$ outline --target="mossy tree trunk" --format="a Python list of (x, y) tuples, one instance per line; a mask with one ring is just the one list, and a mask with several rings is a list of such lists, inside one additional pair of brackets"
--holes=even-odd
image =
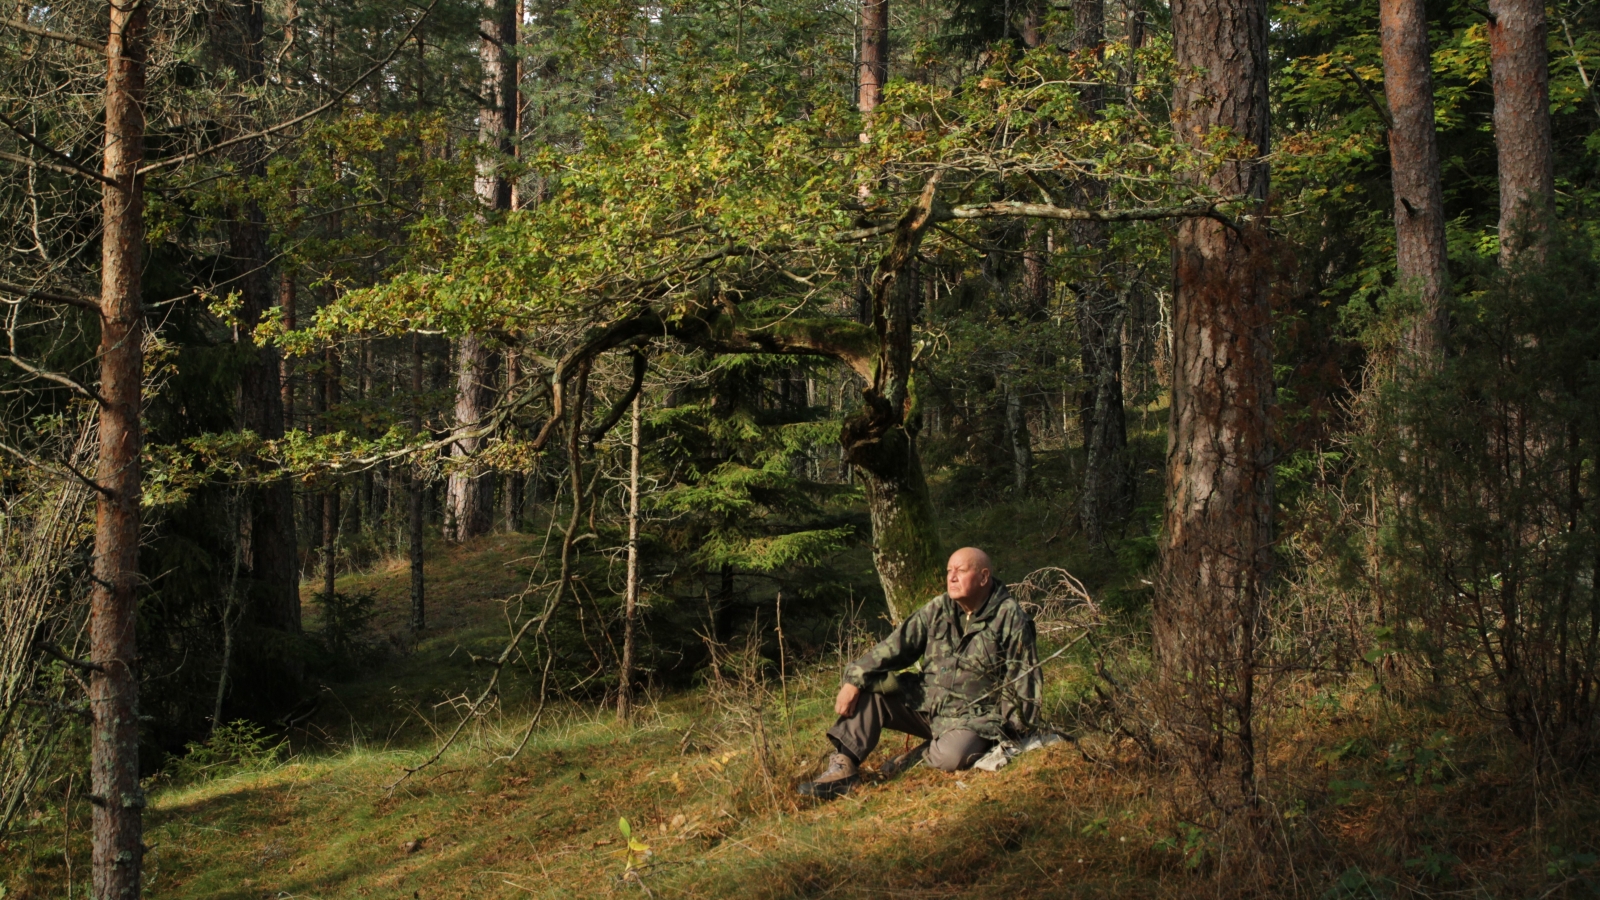
[(892, 620), (896, 624), (937, 593), (941, 584), (942, 549), (937, 519), (915, 443), (921, 422), (914, 396), (912, 338), (914, 280), (906, 277), (926, 229), (933, 222), (937, 178), (928, 181), (917, 204), (900, 217), (889, 251), (881, 258), (872, 279), (873, 320), (871, 326), (877, 338), (876, 357), (860, 411), (845, 422), (840, 437), (847, 459), (863, 478), (873, 528), (874, 560)]

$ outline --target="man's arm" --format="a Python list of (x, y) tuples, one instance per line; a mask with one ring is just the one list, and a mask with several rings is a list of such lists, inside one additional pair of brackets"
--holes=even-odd
[(929, 603), (920, 609), (894, 629), (891, 634), (848, 667), (842, 681), (861, 690), (872, 691), (891, 673), (910, 666), (923, 656), (926, 646), (933, 604)]

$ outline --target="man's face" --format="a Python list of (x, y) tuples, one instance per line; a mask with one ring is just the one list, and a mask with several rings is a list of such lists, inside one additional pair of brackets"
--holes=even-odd
[(947, 567), (947, 594), (956, 602), (980, 600), (987, 595), (990, 579), (990, 572), (986, 559), (970, 551), (959, 551), (950, 558)]

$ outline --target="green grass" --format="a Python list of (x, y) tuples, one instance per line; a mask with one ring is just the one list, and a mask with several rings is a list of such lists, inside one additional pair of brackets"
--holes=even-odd
[[(147, 818), (147, 896), (157, 898), (488, 898), (646, 896), (666, 898), (917, 897), (1577, 897), (1599, 886), (1600, 808), (1588, 780), (1548, 783), (1484, 718), (1392, 698), (1363, 677), (1278, 679), (1264, 690), (1262, 784), (1267, 802), (1254, 830), (1226, 827), (1170, 762), (1142, 756), (1132, 742), (1078, 720), (1081, 740), (1025, 755), (998, 773), (945, 774), (921, 768), (824, 806), (800, 801), (792, 788), (819, 765), (841, 658), (813, 658), (778, 680), (752, 650), (736, 647), (702, 687), (648, 699), (632, 726), (589, 704), (549, 705), (520, 754), (507, 759), (530, 725), (533, 676), (526, 665), (511, 672), (497, 704), (440, 761), (391, 788), (459, 719), (454, 699), (485, 677), (467, 654), (498, 651), (517, 609), (506, 604), (526, 588), (543, 536), (496, 535), (466, 548), (430, 547), (430, 631), (419, 641), (406, 640), (409, 574), (399, 561), (339, 579), (340, 591), (373, 591), (390, 654), (353, 681), (327, 685), (321, 709), (278, 761), (188, 784), (155, 778)], [(0, 853), (0, 887), (6, 900), (62, 897), (71, 861), (75, 896), (82, 896), (88, 868), (88, 811), (80, 784), (66, 814), (52, 795)], [(1028, 540), (1059, 510), (1028, 498), (952, 516), (947, 540), (988, 546), (1008, 579), (1040, 565), (1082, 566), (1083, 549)], [(1049, 715), (1064, 723), (1092, 685), (1084, 659), (1067, 656), (1047, 669)], [(653, 851), (638, 881), (624, 880), (623, 816)], [(1119, 672), (1137, 679), (1139, 660), (1122, 658)], [(1108, 563), (1108, 578), (1132, 576)]]

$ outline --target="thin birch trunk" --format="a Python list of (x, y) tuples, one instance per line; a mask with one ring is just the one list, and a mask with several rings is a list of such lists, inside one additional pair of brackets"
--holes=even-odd
[(631, 420), (627, 576), (625, 600), (623, 646), (619, 676), (619, 718), (626, 722), (631, 718), (633, 703), (633, 672), (635, 664), (635, 643), (637, 607), (639, 596), (639, 501), (642, 449), (642, 413), (643, 391), (633, 399)]

